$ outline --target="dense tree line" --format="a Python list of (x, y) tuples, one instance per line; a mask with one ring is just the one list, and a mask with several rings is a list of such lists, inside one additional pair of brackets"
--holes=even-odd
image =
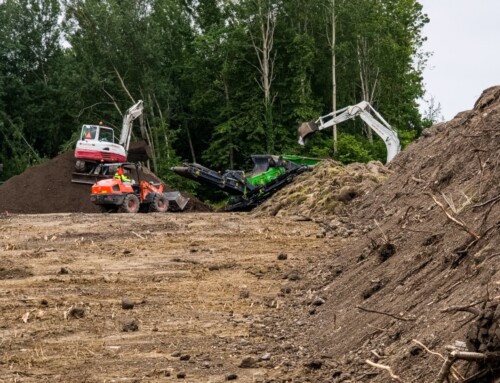
[(2, 0), (0, 4), (0, 162), (4, 163), (3, 179), (21, 172), (28, 166), (74, 147), (82, 123), (95, 123), (101, 120), (119, 131), (122, 114), (135, 100), (143, 99), (154, 148), (156, 173), (170, 179), (169, 167), (181, 161), (195, 161), (218, 169), (247, 168), (251, 153), (291, 153), (334, 157), (346, 162), (385, 157), (383, 144), (364, 132), (361, 122), (353, 122), (339, 128), (338, 148), (334, 154), (331, 133), (320, 134), (305, 150), (296, 144), (296, 129), (301, 122), (314, 119), (332, 110), (332, 105), (347, 106), (367, 98), (398, 131), (404, 144), (415, 138), (428, 122), (420, 116), (417, 101), (424, 93), (422, 78), (425, 55), (422, 51), (422, 28), (428, 20), (416, 0), (63, 0)]

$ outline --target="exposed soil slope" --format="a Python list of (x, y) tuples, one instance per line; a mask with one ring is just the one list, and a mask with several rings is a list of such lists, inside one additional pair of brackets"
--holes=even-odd
[[(366, 359), (390, 366), (406, 382), (432, 382), (437, 376), (443, 361), (425, 350), (415, 340), (446, 356), (445, 346), (467, 340), (471, 331), (478, 347), (477, 325), (488, 322), (473, 322), (479, 318), (470, 312), (490, 306), (494, 313), (500, 301), (500, 234), (500, 86), (486, 90), (471, 111), (462, 112), (449, 122), (438, 124), (425, 132), (422, 137), (399, 155), (390, 165), (391, 174), (385, 183), (351, 203), (347, 214), (323, 218), (324, 235), (336, 244), (340, 238), (350, 236), (350, 240), (338, 251), (325, 253), (324, 262), (311, 266), (301, 288), (310, 292), (309, 299), (297, 298), (294, 302), (304, 308), (295, 315), (287, 317), (280, 327), (292, 329), (282, 344), (299, 344), (298, 358), (317, 360), (319, 381), (386, 382), (391, 380), (386, 371), (369, 366)], [(490, 328), (485, 329), (491, 351), (500, 351), (499, 310), (497, 310)], [(490, 382), (491, 375), (470, 382)], [(467, 376), (473, 373), (462, 365), (462, 373)], [(299, 321), (305, 325), (299, 329), (293, 325)]]

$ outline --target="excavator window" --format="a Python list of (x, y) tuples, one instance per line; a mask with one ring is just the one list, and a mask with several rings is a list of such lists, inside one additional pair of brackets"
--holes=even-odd
[(113, 142), (114, 138), (113, 130), (109, 128), (100, 127), (99, 137), (99, 141), (106, 142)]
[(97, 130), (98, 129), (94, 126), (88, 126), (90, 127), (86, 127), (84, 132), (83, 137), (85, 139), (95, 139)]

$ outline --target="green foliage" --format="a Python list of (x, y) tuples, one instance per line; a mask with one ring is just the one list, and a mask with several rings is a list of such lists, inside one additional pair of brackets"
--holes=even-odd
[[(401, 130), (399, 133), (399, 137), (401, 146), (403, 149), (407, 146), (413, 141), (417, 138), (418, 131), (416, 130)], [(423, 126), (427, 125), (425, 124), (427, 123), (423, 122)]]
[(384, 163), (386, 162), (387, 152), (384, 142), (376, 136), (371, 144), (367, 137), (360, 134), (352, 133), (348, 133), (343, 131), (338, 134), (337, 149), (337, 153), (334, 154), (331, 136), (327, 133), (314, 135), (308, 142), (308, 150), (300, 154), (318, 158), (331, 158), (345, 164), (356, 162), (367, 162), (371, 160), (378, 160)]
[(339, 161), (346, 164), (356, 162), (367, 162), (371, 159), (370, 152), (362, 143), (359, 136), (358, 137), (348, 134), (343, 134), (339, 136), (338, 145), (338, 153), (337, 157)]
[(3, 171), (0, 175), (0, 180), (5, 180), (24, 171), (27, 168), (32, 165), (42, 163), (44, 160), (27, 142), (23, 134), (22, 127), (17, 125), (13, 122), (4, 114), (0, 112), (0, 161), (3, 165)]
[(0, 4), (0, 74), (2, 87), (0, 107), (7, 119), (14, 121), (21, 134), (33, 148), (43, 156), (52, 156), (57, 153), (58, 142), (52, 138), (61, 136), (61, 126), (67, 115), (62, 108), (62, 95), (59, 88), (59, 67), (62, 57), (62, 50), (60, 44), (60, 28), (58, 22), (61, 11), (58, 0), (8, 0)]
[[(144, 100), (148, 126), (153, 140), (155, 172), (170, 184), (199, 193), (208, 193), (200, 187), (173, 174), (169, 168), (195, 158), (206, 166), (218, 169), (249, 169), (252, 154), (291, 153), (333, 157), (332, 136), (326, 132), (317, 135), (305, 149), (296, 144), (296, 130), (300, 123), (330, 112), (332, 103), (330, 34), (331, 28), (331, 0), (243, 0), (239, 1), (189, 0), (4, 0), (0, 5), (0, 158), (6, 165), (3, 177), (21, 172), (38, 157), (49, 157), (73, 147), (82, 124), (102, 121), (119, 131), (123, 112), (137, 99)], [(404, 147), (439, 115), (439, 104), (433, 103), (427, 115), (422, 118), (416, 101), (424, 94), (422, 75), (427, 56), (422, 50), (422, 28), (429, 21), (416, 0), (335, 0), (337, 39), (336, 49), (337, 101), (338, 108), (357, 103), (368, 95), (377, 110), (398, 130)], [(361, 123), (342, 124), (336, 158), (344, 162), (378, 159), (385, 161), (385, 146), (377, 137), (371, 142), (361, 134)], [(263, 50), (267, 41), (261, 30), (268, 15), (273, 26), (269, 54), (269, 91), (264, 90)]]

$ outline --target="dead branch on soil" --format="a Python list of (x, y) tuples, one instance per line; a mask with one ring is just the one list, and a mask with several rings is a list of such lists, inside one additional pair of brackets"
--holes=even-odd
[(486, 260), (487, 261), (491, 260), (491, 259), (500, 255), (500, 251), (499, 253), (496, 253), (489, 256)]
[(465, 306), (453, 306), (440, 310), (440, 312), (445, 313), (452, 312), (450, 313), (455, 313), (459, 311), (472, 313), (476, 316), (480, 315), (480, 311), (478, 309), (472, 308), (477, 305), (485, 303), (485, 299), (478, 301)]
[(418, 345), (424, 349), (424, 350), (433, 355), (435, 355), (439, 357), (443, 360), (447, 359), (441, 354), (437, 352), (431, 350), (422, 343), (419, 341), (415, 339), (412, 339), (412, 342), (416, 343)]
[(442, 203), (437, 200), (435, 196), (429, 193), (432, 198), (434, 201), (441, 209), (446, 215), (448, 218), (450, 220), (458, 225), (473, 237), (476, 241), (480, 239), (482, 237), (476, 233), (465, 224), (465, 223), (454, 217), (448, 212)]
[(375, 363), (369, 360), (364, 361), (371, 366), (375, 368), (381, 369), (387, 371), (392, 379), (400, 383), (405, 383), (399, 376), (395, 375), (390, 366)]
[[(446, 361), (446, 357), (439, 353), (431, 350), (422, 343), (415, 339), (412, 339), (412, 341), (421, 347), (430, 354), (435, 355), (442, 359), (444, 361)], [(451, 372), (455, 378), (459, 379), (463, 379), (463, 377), (461, 375), (455, 368), (451, 367)]]
[(426, 181), (420, 178), (418, 178), (412, 175), (411, 178), (411, 179), (417, 183), (423, 183)]
[(475, 196), (474, 194), (472, 197), (467, 196), (464, 191), (460, 191), (460, 192), (465, 199), (465, 202), (461, 203), (461, 204), (457, 209), (455, 206), (453, 201), (451, 197), (446, 196), (444, 192), (441, 193), (441, 194), (452, 210), (454, 214), (458, 214), (464, 210), (467, 206), (471, 205), (472, 201)]
[(393, 314), (385, 312), (369, 309), (362, 307), (358, 305), (359, 306), (355, 306), (356, 308), (366, 312), (379, 314), (388, 316), (398, 320), (405, 321), (415, 321), (415, 318), (408, 318)]
[(472, 207), (475, 208), (484, 206), (490, 203), (495, 202), (500, 200), (500, 195), (498, 195), (482, 203), (473, 205)]
[(437, 378), (434, 383), (443, 383), (447, 378), (449, 374), (453, 364), (458, 360), (465, 360), (465, 361), (482, 363), (490, 361), (500, 361), (500, 353), (490, 353), (486, 354), (476, 352), (460, 351), (455, 350), (451, 351), (443, 364)]
[(145, 239), (143, 236), (133, 231), (132, 230), (132, 234), (133, 234), (139, 238), (141, 239)]
[(381, 233), (385, 241), (385, 243), (389, 243), (390, 242), (388, 237), (381, 228), (377, 220), (375, 218), (374, 221), (377, 227)]

